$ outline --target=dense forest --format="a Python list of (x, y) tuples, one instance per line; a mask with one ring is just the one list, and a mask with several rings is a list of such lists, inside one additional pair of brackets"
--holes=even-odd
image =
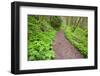
[(68, 39), (73, 46), (78, 49), (78, 51), (85, 57), (83, 58), (87, 58), (88, 56), (88, 19), (87, 17), (71, 16), (51, 16), (35, 15), (28, 15), (28, 20), (27, 18), (28, 22), (28, 59), (29, 61), (38, 60), (48, 60), (55, 59), (55, 53), (53, 49), (52, 45), (54, 41), (56, 33), (61, 30), (63, 30), (65, 38)]

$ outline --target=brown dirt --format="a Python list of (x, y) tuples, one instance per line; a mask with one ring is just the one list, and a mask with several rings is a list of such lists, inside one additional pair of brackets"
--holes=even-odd
[(55, 41), (54, 39), (53, 45), (53, 49), (55, 53), (55, 59), (76, 59), (83, 58), (83, 57), (77, 49), (65, 38), (64, 33), (63, 31), (58, 31), (56, 34)]

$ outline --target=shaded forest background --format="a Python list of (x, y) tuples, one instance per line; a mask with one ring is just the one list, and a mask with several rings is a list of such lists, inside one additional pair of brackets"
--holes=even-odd
[(63, 30), (64, 32), (64, 34), (67, 40), (68, 39), (71, 43), (71, 45), (72, 43), (84, 57), (85, 58), (89, 57), (88, 56), (88, 18), (86, 17), (70, 16), (51, 16), (35, 15), (28, 15), (28, 59), (29, 61), (38, 60), (48, 60), (55, 59), (55, 52), (53, 50), (52, 45), (57, 31)]

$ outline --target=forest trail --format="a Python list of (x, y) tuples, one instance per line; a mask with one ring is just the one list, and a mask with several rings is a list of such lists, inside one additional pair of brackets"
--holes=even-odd
[(55, 41), (54, 39), (53, 45), (53, 49), (55, 53), (55, 59), (76, 59), (83, 58), (83, 57), (77, 49), (65, 38), (64, 33), (62, 30), (60, 32), (59, 30), (56, 34)]

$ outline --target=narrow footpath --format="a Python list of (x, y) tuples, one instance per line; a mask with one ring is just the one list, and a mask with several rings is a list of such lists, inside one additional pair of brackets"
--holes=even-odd
[(55, 59), (76, 59), (83, 58), (83, 57), (79, 51), (65, 38), (64, 33), (63, 31), (58, 31), (56, 34), (55, 41), (54, 39), (53, 45), (53, 49), (55, 53)]

